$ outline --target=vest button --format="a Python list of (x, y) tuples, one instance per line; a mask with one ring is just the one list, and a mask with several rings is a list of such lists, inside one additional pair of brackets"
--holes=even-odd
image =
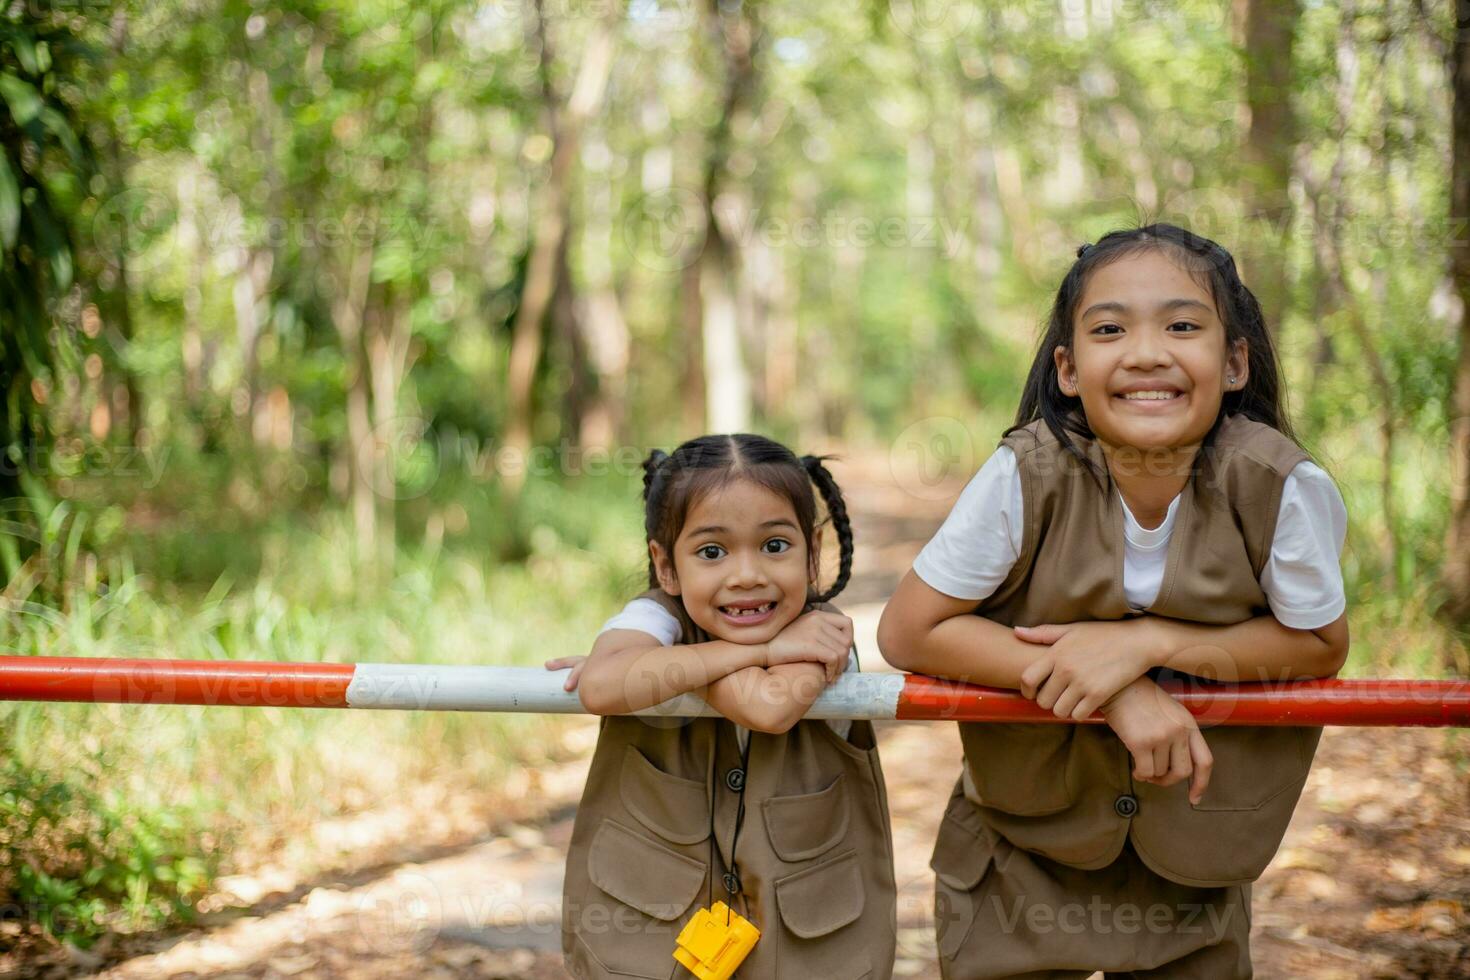
[(745, 784), (745, 771), (740, 768), (732, 768), (726, 772), (725, 780), (727, 787), (734, 792), (740, 792), (743, 788)]
[(1126, 818), (1130, 818), (1137, 814), (1138, 808), (1138, 802), (1135, 796), (1125, 794), (1117, 798), (1114, 803), (1115, 812), (1120, 816)]

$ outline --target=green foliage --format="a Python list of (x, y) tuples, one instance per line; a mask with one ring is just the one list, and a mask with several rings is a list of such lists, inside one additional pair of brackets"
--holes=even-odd
[(192, 916), (192, 902), (200, 897), (214, 876), (219, 855), (201, 842), (186, 809), (176, 803), (162, 808), (112, 792), (98, 792), (89, 782), (102, 779), (119, 754), (117, 750), (88, 740), (93, 747), (81, 769), (62, 772), (25, 763), (4, 750), (0, 757), (0, 904), (57, 938), (86, 947), (104, 930), (136, 931)]
[(0, 526), (0, 582), (9, 582), (42, 542), (37, 528), (53, 516), (47, 487), (27, 471), (26, 460), (48, 427), (43, 405), (64, 374), (76, 368), (77, 348), (68, 337), (53, 331), (52, 307), (73, 282), (74, 262), (70, 225), (79, 187), (85, 185), (93, 165), (88, 149), (77, 131), (77, 95), (71, 84), (87, 54), (74, 30), (62, 19), (33, 20), (13, 4), (0, 13), (0, 400), (0, 503), (4, 503), (4, 519)]
[[(551, 717), (418, 712), (341, 712), (151, 706), (11, 703), (0, 707), (0, 906), (17, 906), (25, 918), (53, 934), (83, 944), (103, 930), (138, 930), (185, 919), (218, 873), (233, 871), (237, 852), (277, 852), (305, 873), (322, 857), (310, 848), (314, 822), (400, 799), (407, 787), (452, 777), (454, 785), (493, 788), (512, 768), (562, 757), (560, 720)], [(352, 530), (339, 516), (212, 532), (207, 544), (233, 563), (207, 590), (169, 580), (188, 547), (170, 540), (162, 556), (141, 537), (127, 543), (144, 565), (115, 569), (103, 594), (72, 593), (66, 615), (33, 603), (0, 619), (0, 648), (20, 654), (237, 660), (538, 665), (549, 655), (583, 652), (601, 620), (642, 583), (634, 482), (610, 480), (579, 488), (540, 487), (524, 514), (525, 561), (501, 562), (481, 542), (499, 520), (491, 507), (467, 508), (466, 524), (436, 547), (405, 545), (393, 578), (374, 589), (345, 572), (340, 556), (348, 549)]]

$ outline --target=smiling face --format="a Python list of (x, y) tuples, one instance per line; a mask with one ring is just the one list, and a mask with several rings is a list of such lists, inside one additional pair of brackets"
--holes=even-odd
[(750, 480), (738, 478), (699, 497), (690, 508), (670, 556), (656, 541), (649, 544), (662, 589), (680, 597), (692, 620), (714, 638), (748, 644), (768, 642), (802, 613), (815, 572), (815, 555), (809, 553), (792, 504), (786, 498)]
[(1151, 249), (1121, 257), (1093, 271), (1081, 294), (1074, 319), (1072, 346), (1055, 348), (1059, 384), (1064, 395), (1080, 398), (1089, 426), (1104, 445), (1145, 450), (1176, 449), (1198, 445), (1209, 432), (1218, 415), (1225, 391), (1243, 389), (1247, 380), (1247, 343), (1240, 339), (1227, 351), (1226, 332), (1211, 293), (1162, 249)]

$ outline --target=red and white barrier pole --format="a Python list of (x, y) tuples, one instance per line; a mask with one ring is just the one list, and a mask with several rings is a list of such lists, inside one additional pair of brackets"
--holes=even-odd
[[(0, 700), (31, 701), (556, 713), (586, 713), (575, 693), (561, 690), (565, 672), (513, 667), (252, 662), (0, 656)], [(1164, 683), (1164, 687), (1205, 724), (1292, 725), (1470, 727), (1470, 681), (1370, 680), (1319, 680), (1268, 684)], [(825, 690), (806, 716), (813, 719), (936, 720), (1066, 723), (1015, 691), (977, 686), (916, 675), (850, 672)], [(702, 700), (687, 694), (639, 714), (690, 716), (714, 714)], [(1086, 723), (1100, 723), (1103, 717), (1095, 714)]]

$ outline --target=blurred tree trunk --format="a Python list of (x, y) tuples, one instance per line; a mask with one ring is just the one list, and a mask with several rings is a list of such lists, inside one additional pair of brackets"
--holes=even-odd
[[(120, 229), (119, 250), (116, 260), (116, 279), (101, 291), (99, 299), (104, 323), (111, 332), (117, 348), (125, 352), (134, 339), (134, 325), (131, 315), (131, 296), (126, 259), (128, 252), (128, 231), (124, 224)], [(126, 394), (127, 408), (126, 422), (129, 439), (139, 446), (139, 436), (144, 417), (144, 409), (142, 391), (134, 371), (125, 362), (121, 367)], [(125, 189), (130, 161), (123, 148), (122, 140), (114, 120), (109, 119), (103, 128), (106, 133), (112, 186), (117, 189)], [(109, 42), (114, 58), (123, 58), (128, 42), (128, 22), (126, 10), (119, 10), (114, 15), (109, 28)]]
[(274, 264), (274, 252), (268, 247), (242, 246), (237, 249), (237, 265), (232, 293), (238, 340), (242, 357), (241, 380), (247, 394), (245, 418), (257, 443), (265, 442), (263, 422), (258, 422), (259, 396), (259, 346), (269, 306), (269, 287)]
[[(348, 256), (339, 279), (342, 284), (332, 304), (332, 318), (339, 337), (346, 371), (347, 385), (346, 400), (347, 442), (345, 451), (349, 498), (356, 538), (356, 558), (360, 564), (371, 563), (377, 556), (377, 513), (370, 469), (364, 468), (364, 454), (371, 450), (370, 370), (364, 354), (363, 333), (368, 304), (375, 244), (371, 243)], [(377, 230), (377, 214), (368, 215), (366, 227)]]
[[(586, 419), (593, 403), (596, 384), (588, 354), (581, 305), (575, 292), (569, 261), (570, 235), (563, 235), (557, 251), (555, 263), (555, 283), (549, 313), (554, 335), (558, 340), (564, 356), (567, 382), (562, 393), (562, 416), (565, 433), (579, 444)], [(570, 222), (570, 208), (568, 204), (568, 222)]]
[[(968, 181), (973, 208), (974, 233), (970, 251), (975, 283), (974, 297), (977, 322), (986, 330), (995, 329), (995, 284), (1002, 267), (1001, 244), (1004, 237), (1004, 218), (999, 203), (996, 176), (994, 141), (996, 136), (991, 106), (987, 97), (975, 93), (964, 100), (964, 124), (959, 131), (969, 164)], [(949, 213), (962, 216), (963, 210), (954, 208)]]
[[(115, 276), (100, 284), (88, 283), (87, 288), (95, 293), (101, 321), (115, 352), (126, 355), (134, 340), (135, 327), (131, 314), (131, 293), (127, 257), (130, 251), (128, 230), (123, 222), (118, 231), (117, 254), (107, 257), (107, 262), (116, 269)], [(125, 424), (129, 440), (137, 446), (144, 415), (143, 394), (135, 373), (123, 357), (115, 368), (121, 374), (126, 403), (126, 417), (117, 421)], [(108, 137), (111, 150), (109, 164), (115, 179), (114, 188), (125, 187), (125, 163), (118, 148), (118, 138), (109, 125)]]
[[(524, 459), (531, 445), (534, 383), (545, 342), (544, 333), (548, 312), (559, 288), (571, 290), (573, 286), (567, 273), (564, 246), (571, 222), (571, 178), (584, 123), (601, 105), (611, 67), (619, 7), (609, 3), (583, 54), (572, 91), (564, 110), (553, 82), (555, 59), (542, 0), (532, 0), (533, 42), (538, 48), (542, 106), (553, 147), (546, 183), (537, 197), (526, 276), (513, 328), (508, 371), (508, 413), (505, 446)], [(513, 493), (518, 491), (524, 476), (523, 467), (510, 467), (505, 479)]]
[(1288, 191), (1298, 130), (1292, 104), (1292, 63), (1300, 11), (1299, 0), (1245, 0), (1243, 13), (1247, 104), (1250, 110), (1250, 123), (1244, 147), (1244, 195), (1247, 213), (1255, 224), (1256, 239), (1248, 246), (1246, 278), (1254, 284), (1269, 328), (1280, 330), (1287, 303), (1288, 285), (1285, 257), (1291, 210)]
[[(725, 73), (720, 114), (709, 136), (702, 192), (705, 211), (705, 237), (698, 259), (697, 272), (705, 394), (705, 428), (715, 432), (735, 432), (749, 429), (751, 414), (751, 381), (742, 346), (737, 296), (741, 262), (740, 243), (733, 233), (745, 223), (743, 214), (722, 214), (719, 197), (725, 190), (726, 170), (735, 121), (748, 108), (755, 83), (754, 50), (758, 27), (745, 4), (726, 6), (714, 0), (707, 9), (709, 30), (721, 54)], [(731, 195), (731, 211), (743, 210)]]
[(1051, 94), (1051, 111), (1056, 130), (1056, 140), (1054, 148), (1054, 165), (1042, 183), (1043, 192), (1047, 201), (1054, 206), (1072, 206), (1085, 199), (1088, 193), (1084, 155), (1084, 140), (1081, 115), (1081, 97), (1078, 89), (1070, 84), (1056, 87)]
[(796, 384), (798, 368), (797, 319), (791, 302), (784, 253), (757, 240), (749, 247), (747, 268), (751, 284), (754, 319), (762, 325), (764, 361), (761, 372), (760, 387), (762, 414), (767, 419), (789, 413), (789, 400)]
[(626, 438), (626, 396), (630, 341), (628, 329), (617, 294), (607, 282), (590, 291), (583, 322), (589, 361), (598, 378), (590, 402), (580, 420), (578, 438), (581, 446), (612, 450), (621, 439)]
[(1043, 271), (1052, 257), (1045, 253), (1037, 228), (1038, 220), (1032, 209), (1030, 194), (1032, 190), (1025, 177), (1021, 160), (1014, 143), (996, 141), (993, 154), (998, 198), (1007, 227), (1011, 229), (1010, 237), (1012, 256), (1023, 274), (1033, 280), (1041, 281), (1047, 273)]
[(204, 388), (202, 311), (207, 255), (200, 212), (199, 182), (202, 174), (198, 167), (187, 167), (181, 172), (176, 185), (180, 204), (178, 240), (182, 249), (187, 251), (188, 279), (182, 295), (183, 327), (180, 343), (184, 402), (190, 418), (197, 421), (201, 415)]
[[(703, 314), (703, 298), (701, 292), (701, 264), (699, 252), (687, 258), (681, 268), (680, 295), (680, 319), (682, 339), (682, 352), (680, 388), (681, 402), (681, 428), (684, 433), (698, 433), (706, 430), (706, 380), (704, 366)], [(702, 250), (702, 241), (698, 247)]]
[[(1444, 611), (1461, 625), (1470, 625), (1470, 246), (1465, 245), (1462, 232), (1454, 234), (1458, 244), (1451, 248), (1451, 276), (1461, 304), (1460, 345), (1451, 422), (1452, 489), (1451, 514), (1446, 551), (1444, 578), (1448, 598)], [(1457, 9), (1459, 20), (1450, 55), (1450, 70), (1453, 106), (1450, 202), (1449, 213), (1452, 221), (1464, 222), (1470, 215), (1470, 16), (1462, 4)]]
[(411, 335), (411, 294), (400, 287), (394, 289), (391, 303), (371, 310), (365, 325), (366, 351), (373, 426), (369, 440), (357, 450), (359, 468), (365, 470), (364, 480), (373, 492), (375, 553), (378, 566), (385, 571), (391, 569), (396, 556), (395, 521), (397, 454), (401, 438), (417, 438), (421, 433), (404, 429), (413, 422), (397, 418), (398, 393), (407, 370)]
[(751, 402), (750, 379), (741, 344), (739, 318), (734, 291), (731, 247), (723, 234), (711, 229), (699, 266), (702, 313), (703, 364), (706, 381), (706, 426), (713, 432), (742, 432), (749, 428)]
[(579, 423), (578, 440), (582, 446), (611, 450), (625, 434), (627, 372), (629, 360), (630, 336), (612, 280), (611, 256), (613, 252), (612, 226), (613, 210), (613, 183), (604, 179), (587, 186), (587, 218), (582, 255), (587, 291), (586, 308), (581, 318), (588, 360), (597, 377), (591, 400)]
[[(272, 276), (276, 263), (275, 247), (269, 244), (253, 244), (239, 246), (234, 291), (234, 305), (242, 359), (242, 382), (248, 395), (245, 417), (256, 445), (263, 446), (269, 441), (270, 422), (265, 402), (260, 398), (259, 357), (260, 342), (270, 318)], [(248, 83), (249, 101), (253, 108), (252, 140), (266, 166), (262, 177), (266, 215), (277, 216), (285, 215), (281, 192), (282, 179), (275, 162), (276, 131), (284, 127), (275, 106), (270, 77), (264, 70), (251, 71)]]
[(1348, 201), (1344, 184), (1350, 140), (1347, 136), (1357, 95), (1360, 67), (1354, 34), (1355, 5), (1353, 0), (1342, 0), (1336, 48), (1337, 88), (1335, 95), (1337, 152), (1325, 187), (1315, 187), (1309, 196), (1313, 199), (1318, 234), (1312, 236), (1319, 267), (1327, 278), (1327, 286), (1334, 306), (1343, 310), (1373, 384), (1379, 419), (1381, 509), (1386, 535), (1385, 563), (1390, 580), (1397, 582), (1400, 549), (1394, 471), (1395, 448), (1397, 437), (1397, 415), (1392, 378), (1368, 319), (1368, 302), (1352, 288), (1349, 267), (1351, 260), (1344, 243), (1344, 224)]

